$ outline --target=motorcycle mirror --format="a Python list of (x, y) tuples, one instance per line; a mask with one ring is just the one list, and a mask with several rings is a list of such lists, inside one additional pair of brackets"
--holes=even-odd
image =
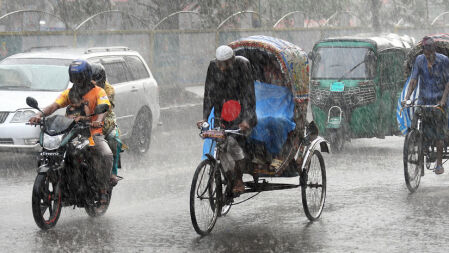
[(97, 105), (94, 110), (94, 114), (92, 115), (96, 115), (104, 113), (108, 111), (109, 109), (109, 105), (105, 104), (99, 104), (101, 105)]
[(32, 108), (36, 109), (40, 111), (40, 109), (39, 109), (37, 100), (32, 97), (27, 97), (26, 100), (26, 104)]

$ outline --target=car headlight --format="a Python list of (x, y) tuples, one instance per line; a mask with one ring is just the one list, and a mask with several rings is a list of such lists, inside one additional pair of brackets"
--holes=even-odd
[(60, 144), (61, 144), (62, 138), (63, 135), (52, 136), (45, 134), (44, 133), (43, 142), (43, 148), (47, 149), (48, 150), (54, 150), (58, 148), (59, 148)]
[(28, 120), (32, 117), (36, 115), (36, 111), (29, 109), (25, 109), (21, 110), (17, 110), (14, 115), (11, 121), (11, 123), (23, 123), (28, 122)]

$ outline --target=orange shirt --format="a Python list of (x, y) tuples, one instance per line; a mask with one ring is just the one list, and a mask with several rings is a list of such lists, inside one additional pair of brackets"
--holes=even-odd
[[(90, 113), (94, 112), (95, 107), (98, 105), (103, 104), (107, 104), (111, 106), (110, 102), (106, 93), (101, 87), (96, 86), (93, 88), (87, 93), (83, 96), (83, 102), (87, 102), (87, 103)], [(56, 103), (61, 107), (65, 107), (71, 104), (69, 98), (68, 94), (70, 89), (66, 89), (68, 90), (63, 91), (56, 100), (55, 103)], [(98, 134), (102, 134), (102, 128), (91, 128), (91, 134), (93, 135)], [(91, 118), (91, 121), (96, 121), (98, 117), (98, 115), (96, 115)]]

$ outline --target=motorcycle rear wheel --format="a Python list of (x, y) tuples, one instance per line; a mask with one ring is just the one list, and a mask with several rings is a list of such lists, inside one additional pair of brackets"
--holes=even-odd
[(62, 208), (60, 181), (52, 179), (48, 174), (38, 174), (36, 178), (33, 186), (32, 197), (32, 210), (34, 219), (36, 223), (41, 229), (46, 230), (51, 228), (55, 226), (60, 216)]

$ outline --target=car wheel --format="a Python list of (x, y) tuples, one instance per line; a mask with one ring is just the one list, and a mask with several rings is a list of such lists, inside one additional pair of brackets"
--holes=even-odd
[(131, 149), (137, 154), (143, 154), (147, 152), (149, 148), (151, 141), (152, 122), (150, 114), (148, 110), (141, 110), (136, 118), (133, 128), (132, 133), (132, 138)]

